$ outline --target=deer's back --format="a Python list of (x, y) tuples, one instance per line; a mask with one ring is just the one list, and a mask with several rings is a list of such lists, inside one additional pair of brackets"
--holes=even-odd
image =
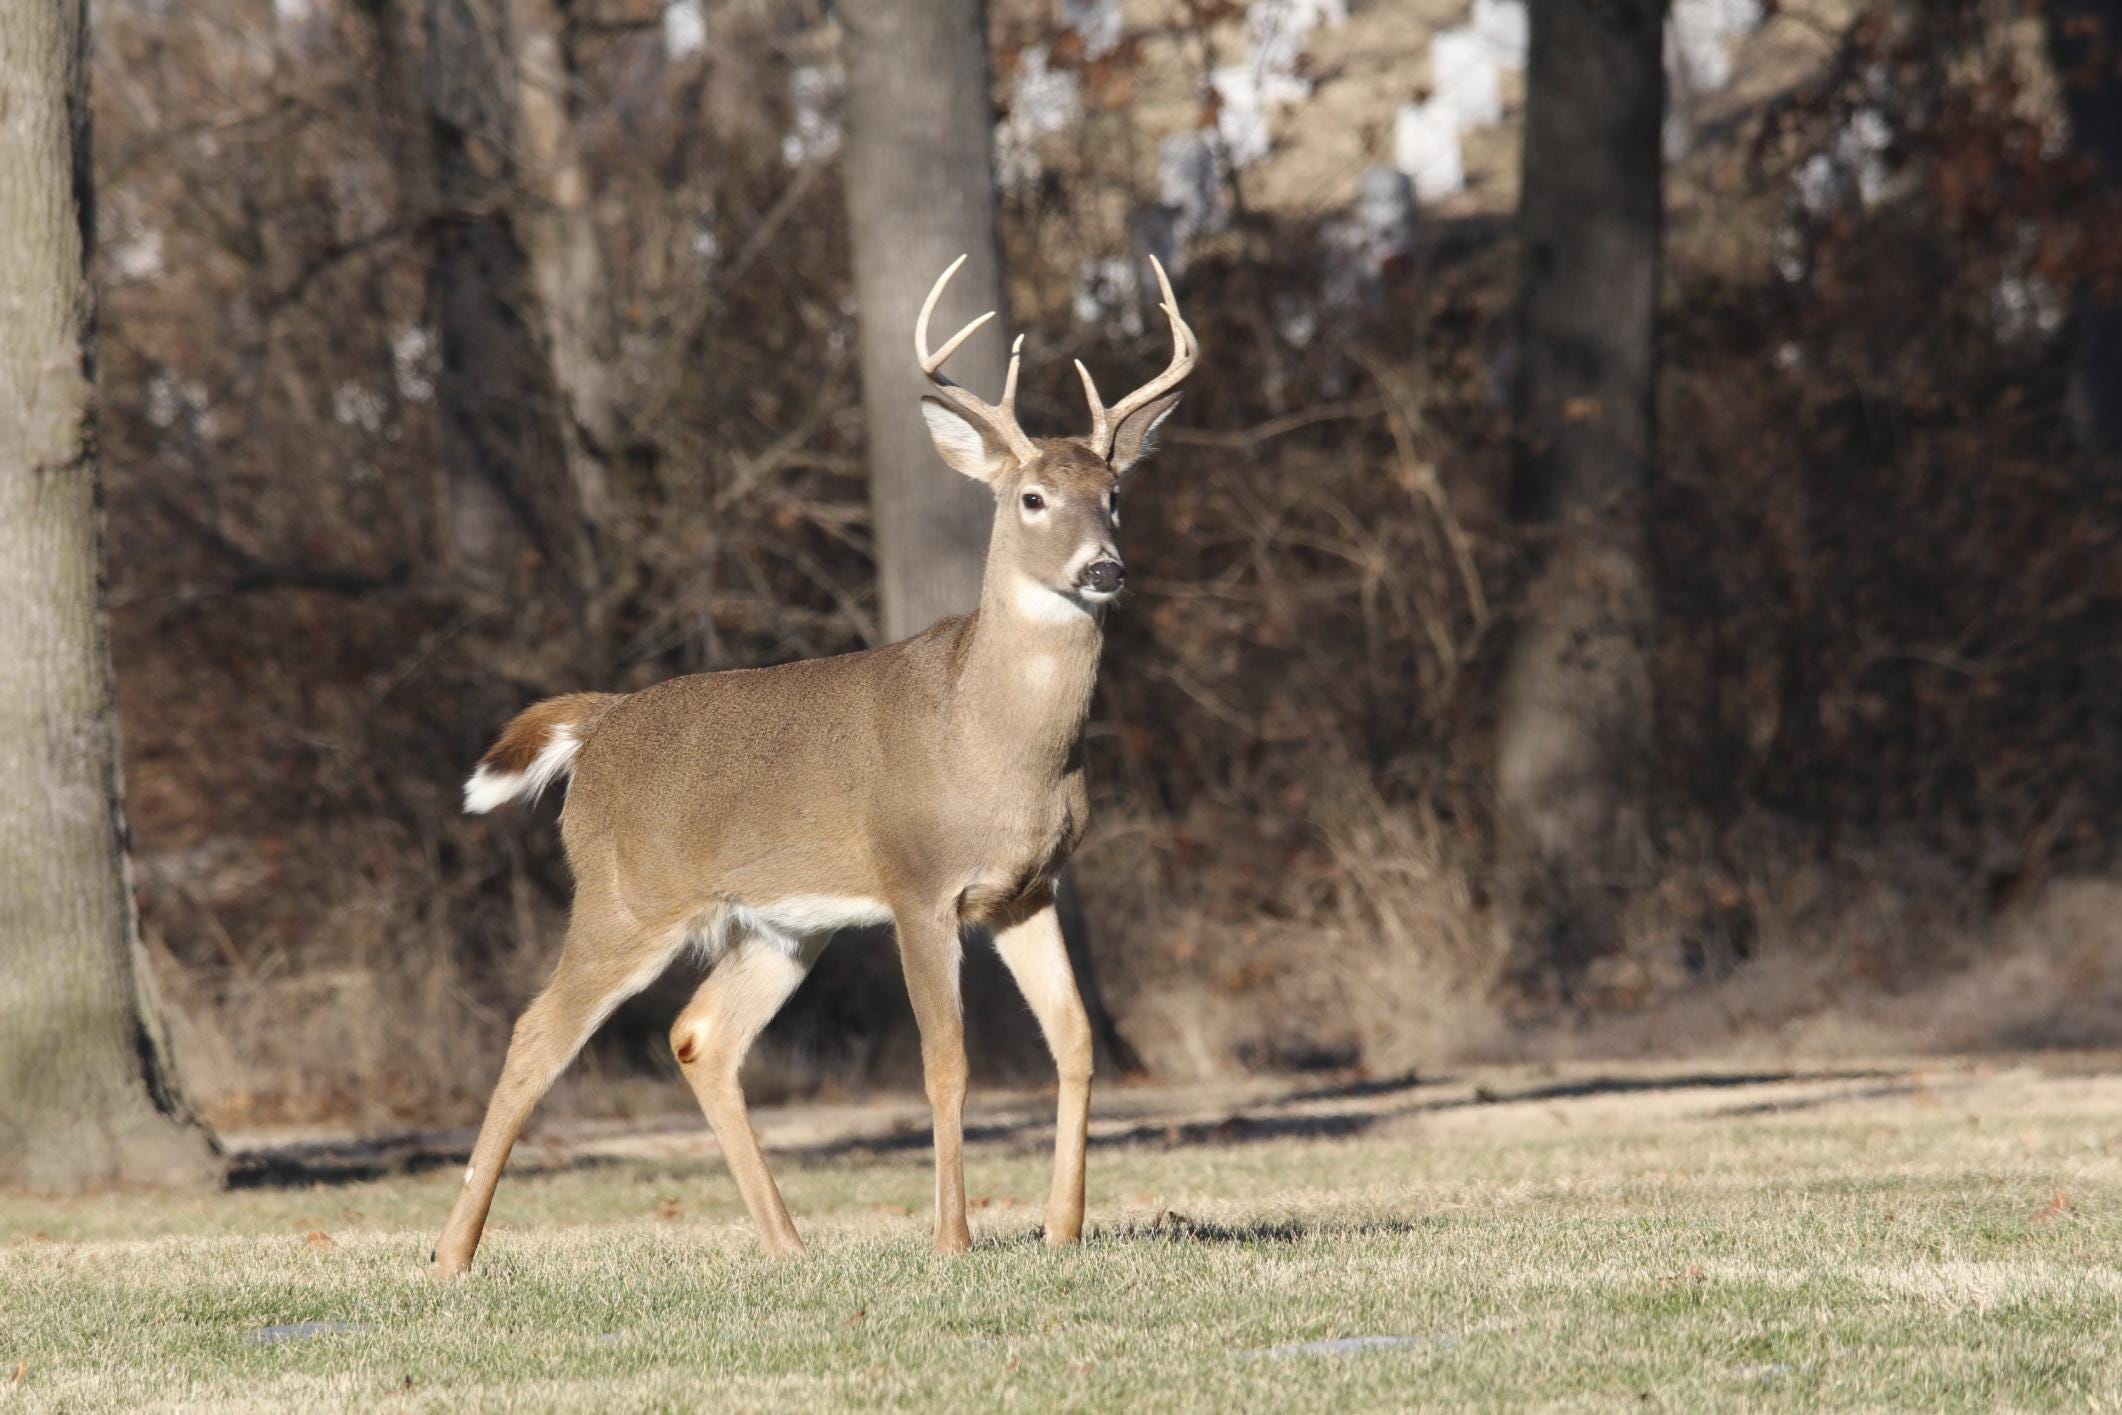
[(956, 646), (952, 619), (922, 635), (884, 648), (829, 658), (673, 679), (617, 700), (598, 722), (579, 754), (562, 827), (579, 888), (616, 884), (626, 902), (642, 917), (695, 907), (700, 889), (735, 898), (774, 898), (794, 894), (872, 894), (882, 886), (869, 845), (882, 793), (920, 793), (935, 770), (936, 722), (947, 702)]

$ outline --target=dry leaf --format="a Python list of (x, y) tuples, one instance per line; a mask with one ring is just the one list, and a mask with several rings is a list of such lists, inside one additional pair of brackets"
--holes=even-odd
[(334, 1240), (324, 1230), (312, 1230), (307, 1233), (305, 1241), (310, 1248), (320, 1250), (330, 1250), (337, 1246)]
[(2072, 1210), (2071, 1201), (2067, 1193), (2059, 1189), (2053, 1192), (2049, 1202), (2031, 1215), (2030, 1221), (2037, 1223), (2053, 1220), (2067, 1216)]

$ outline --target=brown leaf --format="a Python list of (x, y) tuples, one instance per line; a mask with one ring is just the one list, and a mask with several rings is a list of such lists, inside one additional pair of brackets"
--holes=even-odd
[(656, 1215), (660, 1220), (674, 1222), (682, 1219), (686, 1212), (680, 1200), (669, 1197), (659, 1199), (656, 1210)]
[(1560, 410), (1562, 421), (1567, 424), (1574, 424), (1599, 421), (1603, 416), (1603, 403), (1599, 398), (1588, 396), (1576, 396), (1565, 400)]
[(9, 1382), (13, 1385), (20, 1385), (25, 1378), (29, 1367), (29, 1361), (25, 1358), (17, 1361)]
[(310, 1248), (318, 1250), (330, 1250), (337, 1246), (334, 1240), (324, 1230), (312, 1230), (307, 1233), (305, 1241)]
[(2050, 1221), (2067, 1216), (2072, 1210), (2072, 1203), (2066, 1192), (2056, 1189), (2047, 1204), (2030, 1215), (2030, 1222), (2038, 1223)]

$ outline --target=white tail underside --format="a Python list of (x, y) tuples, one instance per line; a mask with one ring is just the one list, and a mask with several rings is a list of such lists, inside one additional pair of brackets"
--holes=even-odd
[(520, 798), (535, 800), (555, 778), (571, 774), (573, 760), (582, 744), (573, 726), (564, 724), (553, 728), (547, 741), (528, 769), (522, 773), (491, 772), (484, 764), (477, 768), (464, 786), (464, 810), (468, 813), (486, 813)]

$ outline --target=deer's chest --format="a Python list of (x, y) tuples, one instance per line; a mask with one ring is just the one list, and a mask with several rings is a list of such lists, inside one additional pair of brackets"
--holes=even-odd
[(1081, 772), (1070, 772), (1056, 787), (1032, 799), (1020, 799), (990, 818), (988, 826), (974, 841), (962, 911), (974, 918), (984, 917), (1047, 886), (1075, 849), (1088, 821), (1088, 800)]

